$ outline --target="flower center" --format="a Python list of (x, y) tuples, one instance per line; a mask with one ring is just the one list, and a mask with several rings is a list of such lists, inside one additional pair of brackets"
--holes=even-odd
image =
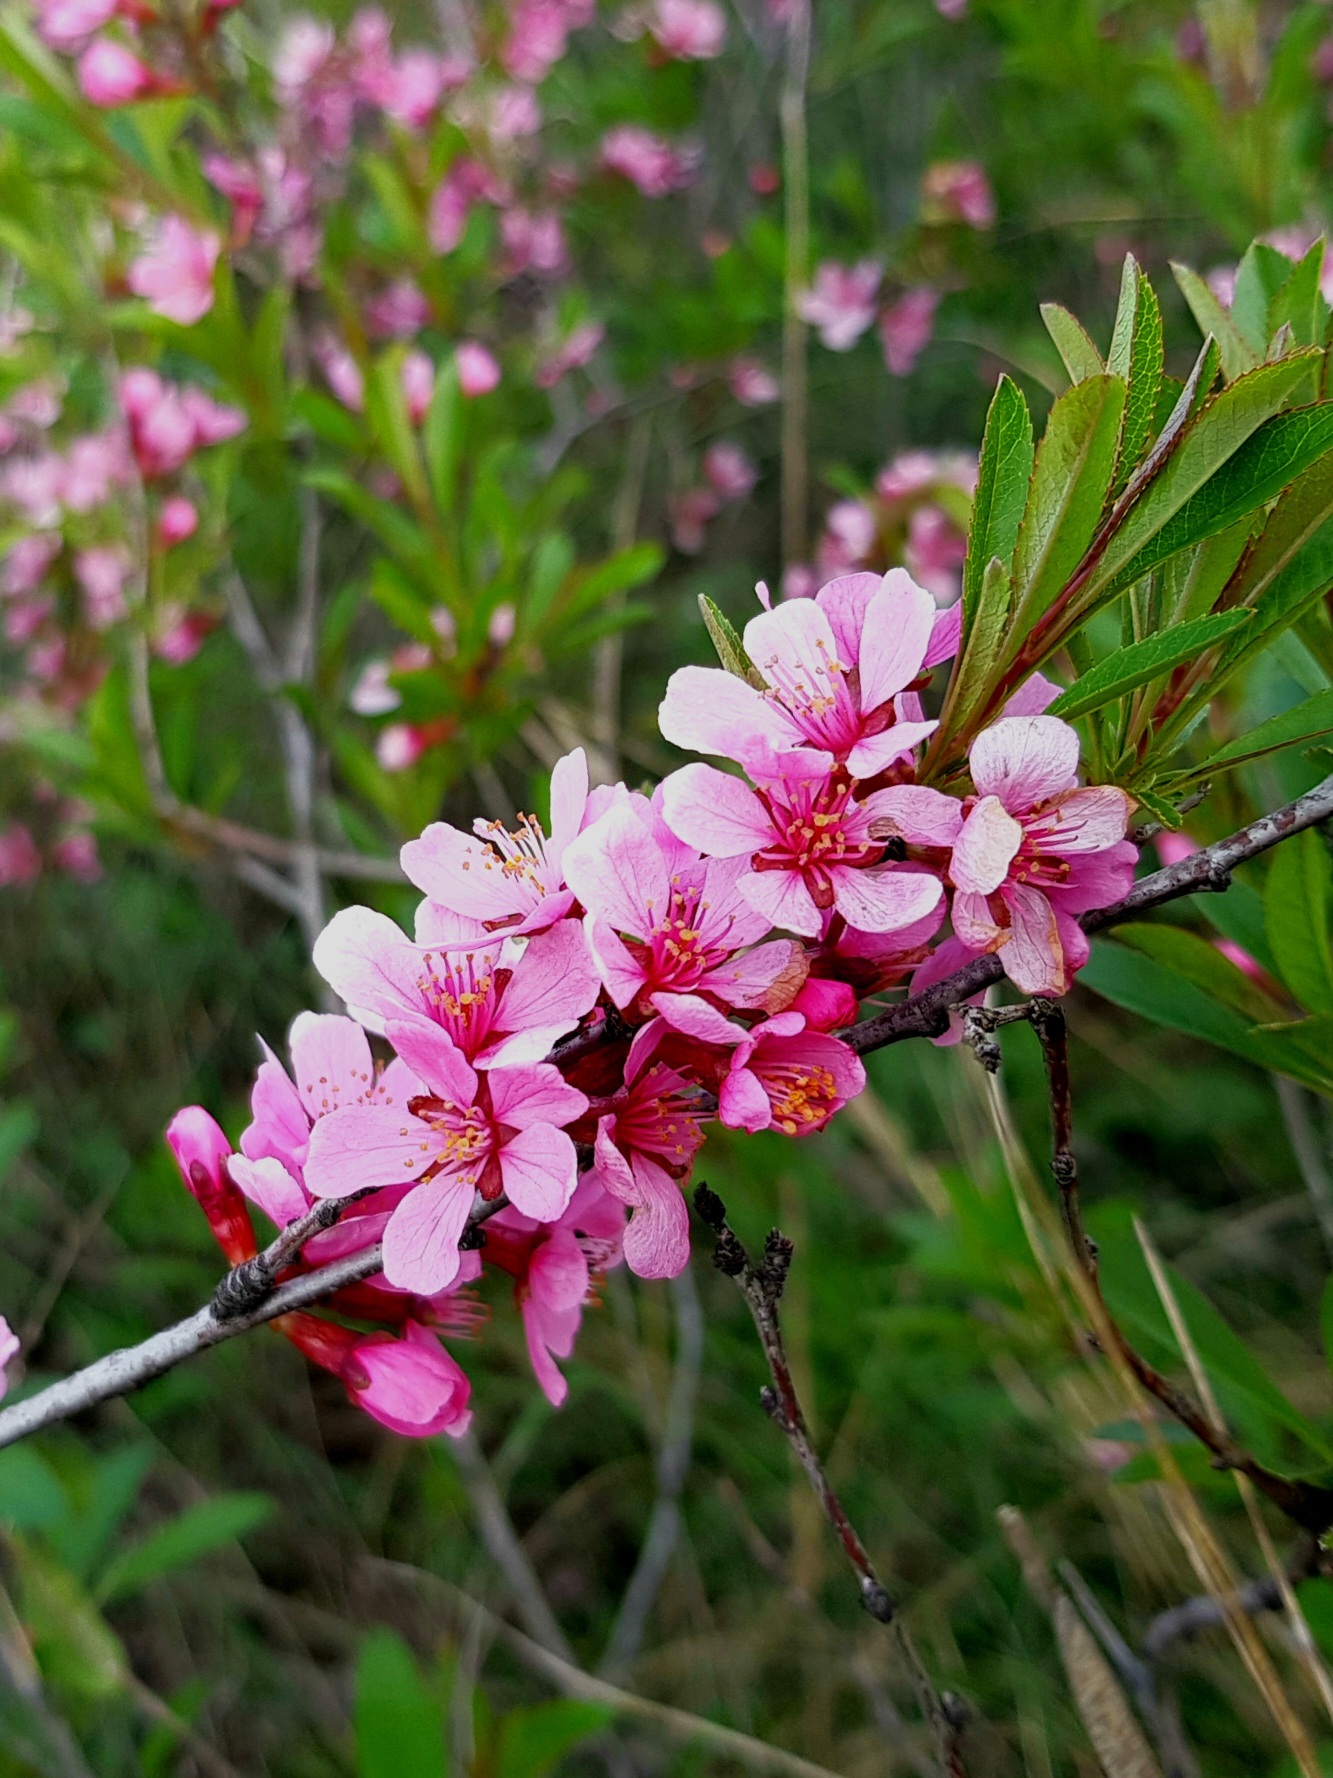
[(831, 1071), (822, 1065), (788, 1062), (762, 1066), (759, 1078), (769, 1098), (773, 1119), (778, 1128), (790, 1136), (819, 1127), (827, 1121), (839, 1103), (836, 1081)]

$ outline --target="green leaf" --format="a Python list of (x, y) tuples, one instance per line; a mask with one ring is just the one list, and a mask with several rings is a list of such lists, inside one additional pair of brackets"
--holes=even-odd
[(762, 681), (744, 647), (740, 635), (713, 600), (704, 594), (698, 594), (698, 602), (703, 621), (723, 667), (728, 672), (753, 684), (761, 684)]
[(500, 1722), (497, 1778), (544, 1778), (562, 1757), (580, 1742), (604, 1729), (614, 1718), (614, 1709), (602, 1704), (564, 1698), (511, 1711)]
[(1080, 562), (1095, 534), (1112, 476), (1125, 402), (1125, 385), (1121, 379), (1101, 374), (1078, 383), (1054, 403), (1038, 450), (1027, 502), (1014, 553), (1015, 614), (1010, 647), (1016, 647), (1051, 603)]
[(1080, 678), (1050, 706), (1048, 714), (1071, 719), (1097, 709), (1211, 647), (1249, 620), (1250, 613), (1240, 610), (1209, 615), (1163, 631), (1116, 651)]
[(1190, 771), (1189, 777), (1198, 780), (1261, 756), (1320, 737), (1333, 731), (1333, 689), (1314, 695), (1290, 709), (1259, 724), (1245, 735), (1227, 744)]
[(977, 699), (982, 695), (1001, 651), (1011, 599), (1011, 582), (1008, 568), (1000, 558), (994, 556), (988, 564), (971, 624), (946, 696), (936, 740), (932, 745), (936, 752), (944, 752), (946, 739), (968, 718)]
[(367, 449), (367, 440), (364, 428), (358, 418), (322, 391), (301, 387), (292, 392), (289, 405), (292, 413), (300, 420), (323, 442), (358, 455)]
[(1295, 480), (1333, 450), (1333, 402), (1277, 414), (1258, 428), (1165, 523), (1117, 576), (1114, 586), (1128, 586), (1159, 562), (1226, 529), (1287, 489)]
[(1329, 311), (1320, 290), (1325, 256), (1325, 240), (1319, 237), (1270, 300), (1267, 317), (1267, 334), (1270, 339), (1285, 325), (1289, 326), (1296, 344), (1304, 346), (1322, 344)]
[(1197, 985), (1143, 952), (1110, 940), (1095, 940), (1089, 962), (1079, 974), (1080, 982), (1116, 1005), (1154, 1022), (1252, 1060), (1248, 1042), (1250, 1022)]
[(1113, 532), (1098, 565), (1080, 596), (1080, 608), (1087, 608), (1135, 557), (1140, 556), (1168, 523), (1282, 406), (1320, 354), (1305, 352), (1255, 370), (1231, 384), (1206, 403), (1184, 429), (1164, 460), (1154, 470), (1161, 439), (1129, 487)]
[(1270, 304), (1291, 276), (1292, 266), (1286, 256), (1267, 244), (1255, 241), (1246, 251), (1237, 268), (1235, 287), (1229, 314), (1232, 320), (1250, 346), (1262, 356), (1275, 330), (1269, 323)]
[(1119, 481), (1124, 482), (1135, 467), (1150, 437), (1162, 388), (1163, 356), (1163, 330), (1159, 305), (1151, 284), (1131, 254), (1127, 253), (1122, 274), (1121, 292), (1106, 369), (1127, 381), (1127, 396), (1119, 454)]
[(99, 1600), (121, 1597), (139, 1590), (149, 1581), (173, 1569), (189, 1564), (208, 1552), (243, 1536), (269, 1517), (274, 1505), (267, 1495), (249, 1492), (216, 1495), (189, 1508), (148, 1535), (144, 1540), (119, 1554), (109, 1565), (96, 1589)]
[(1259, 365), (1264, 351), (1250, 342), (1204, 280), (1185, 266), (1172, 261), (1171, 270), (1202, 334), (1215, 338), (1219, 346), (1224, 375), (1230, 384)]
[(1050, 302), (1039, 305), (1042, 319), (1060, 355), (1071, 382), (1076, 384), (1090, 377), (1102, 374), (1106, 368), (1098, 350), (1082, 325), (1072, 313), (1060, 305)]
[(1167, 923), (1133, 922), (1117, 929), (1117, 941), (1133, 947), (1227, 1006), (1254, 1025), (1272, 1020), (1279, 1010), (1273, 999), (1206, 937), (1188, 928)]
[(363, 1642), (357, 1664), (355, 1718), (359, 1778), (444, 1778), (447, 1769), (443, 1735), (442, 1706), (423, 1683), (413, 1656), (401, 1639), (388, 1629), (376, 1629)]
[(650, 541), (643, 541), (618, 552), (599, 563), (575, 570), (561, 602), (562, 616), (574, 617), (595, 609), (617, 595), (644, 584), (654, 578), (660, 570), (664, 557), (660, 545)]
[(337, 470), (317, 467), (308, 471), (304, 478), (308, 484), (326, 494), (373, 531), (430, 596), (440, 592), (444, 571), (425, 531), (399, 507), (370, 493), (347, 475)]
[(45, 1676), (80, 1698), (99, 1700), (114, 1696), (123, 1688), (129, 1667), (119, 1639), (71, 1575), (16, 1537), (10, 1543), (21, 1576), (21, 1615)]
[(1000, 377), (988, 412), (971, 515), (963, 577), (964, 633), (969, 635), (974, 624), (986, 569), (994, 557), (1007, 565), (1013, 553), (1026, 501), (1034, 460), (1033, 426), (1025, 399), (1015, 382), (1005, 375)]
[(21, 1530), (45, 1529), (65, 1518), (71, 1508), (58, 1475), (38, 1452), (29, 1445), (14, 1445), (0, 1452), (0, 1519), (6, 1526)]
[(437, 509), (444, 517), (453, 514), (457, 501), (457, 483), (466, 419), (465, 405), (460, 390), (456, 364), (452, 359), (439, 370), (423, 429), (423, 444), (432, 494)]
[(1333, 1014), (1333, 951), (1330, 947), (1329, 922), (1333, 899), (1333, 874), (1327, 848), (1317, 833), (1308, 830), (1279, 845), (1270, 866), (1264, 892), (1265, 924), (1269, 945), (1283, 981), (1303, 1007), (1314, 1013)]
[(402, 368), (405, 356), (405, 348), (396, 346), (383, 353), (371, 366), (365, 381), (366, 413), (381, 449), (414, 504), (421, 506), (427, 499), (426, 480), (416, 433), (411, 422), (402, 382)]

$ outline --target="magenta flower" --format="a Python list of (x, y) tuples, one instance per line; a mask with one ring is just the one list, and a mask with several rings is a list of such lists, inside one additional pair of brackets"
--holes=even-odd
[(624, 1086), (598, 1120), (594, 1151), (593, 1176), (616, 1198), (631, 1208), (631, 1218), (624, 1235), (624, 1254), (629, 1267), (638, 1276), (650, 1278), (675, 1277), (689, 1261), (688, 1213), (679, 1183), (688, 1177), (694, 1156), (704, 1140), (694, 1090), (683, 1076), (660, 1061), (649, 1060), (651, 1043), (640, 1043), (627, 1062)]
[(399, 1047), (401, 1028), (410, 1025), (442, 1030), (463, 1056), (483, 1068), (542, 1059), (559, 1037), (571, 1031), (596, 1001), (601, 986), (577, 921), (560, 921), (533, 936), (521, 951), (473, 921), (426, 901), (418, 910), (417, 945), (410, 942), (392, 920), (366, 907), (342, 909), (320, 935), (313, 950), (315, 966), (356, 1015)]
[(39, 35), (50, 48), (67, 53), (75, 52), (95, 33), (114, 18), (118, 9), (117, 0), (38, 0), (36, 11), (36, 27)]
[(719, 1005), (775, 1011), (788, 1003), (806, 974), (798, 945), (780, 939), (747, 950), (766, 935), (772, 922), (737, 891), (746, 864), (736, 859), (702, 861), (668, 832), (656, 810), (640, 797), (611, 809), (572, 843), (564, 857), (568, 882), (587, 911), (587, 940), (605, 986), (616, 1006), (646, 1017), (656, 1011), (677, 1029), (692, 1030), (694, 1016)]
[(975, 160), (935, 162), (926, 171), (922, 181), (925, 219), (936, 222), (961, 222), (979, 231), (994, 226), (996, 218), (995, 198), (984, 168)]
[(539, 84), (566, 53), (568, 35), (572, 22), (560, 0), (520, 0), (513, 10), (509, 33), (501, 53), (501, 65), (512, 79), (534, 85)]
[(585, 1113), (589, 1101), (548, 1064), (495, 1068), (479, 1076), (443, 1031), (427, 1024), (395, 1025), (399, 1055), (426, 1088), (403, 1107), (371, 1104), (343, 1106), (319, 1119), (311, 1132), (305, 1184), (314, 1195), (342, 1197), (364, 1189), (409, 1183), (412, 1188), (392, 1212), (384, 1233), (384, 1274), (391, 1284), (428, 1296), (446, 1289), (457, 1276), (460, 1260), (458, 1243), (477, 1192), (491, 1201), (503, 1191), (522, 1213), (544, 1222), (557, 1220), (571, 1199), (577, 1179), (576, 1148), (563, 1127)]
[(14, 887), (28, 884), (40, 878), (43, 866), (41, 854), (29, 828), (22, 822), (11, 822), (0, 828), (0, 887)]
[(486, 1261), (513, 1275), (531, 1363), (537, 1382), (553, 1406), (562, 1406), (569, 1388), (554, 1359), (571, 1357), (584, 1311), (598, 1278), (621, 1262), (625, 1216), (623, 1203), (605, 1191), (594, 1175), (582, 1177), (566, 1210), (555, 1223), (539, 1224), (508, 1206), (487, 1223)]
[(735, 884), (739, 893), (774, 927), (817, 938), (831, 909), (858, 931), (891, 932), (926, 916), (942, 898), (942, 886), (934, 874), (903, 870), (883, 861), (887, 837), (935, 847), (957, 830), (958, 803), (917, 785), (878, 791), (861, 802), (854, 799), (851, 777), (841, 767), (830, 773), (813, 753), (794, 751), (776, 761), (773, 776), (758, 790), (703, 763), (686, 766), (665, 779), (662, 788), (665, 818), (672, 831), (710, 857), (747, 861)]
[(466, 397), (472, 399), (491, 393), (498, 386), (501, 379), (501, 368), (491, 351), (481, 342), (465, 339), (455, 349), (455, 361), (460, 391)]
[(0, 569), (0, 596), (20, 597), (34, 592), (61, 551), (62, 543), (59, 534), (38, 532), (19, 539), (6, 554)]
[(210, 230), (197, 231), (177, 215), (169, 215), (159, 222), (147, 250), (130, 264), (127, 281), (132, 292), (145, 300), (154, 312), (183, 326), (191, 326), (209, 312), (214, 302), (213, 276), (221, 245), (218, 235)]
[(229, 440), (245, 428), (248, 420), (241, 410), (214, 402), (201, 388), (167, 383), (147, 367), (133, 367), (121, 377), (119, 392), (121, 406), (128, 424), (131, 451), (143, 476), (148, 479), (174, 474), (198, 450)]
[(725, 12), (711, 0), (656, 0), (648, 24), (648, 30), (665, 56), (678, 60), (697, 60), (714, 59), (722, 53), (726, 43), (727, 27)]
[(821, 1031), (808, 1029), (805, 1016), (793, 1008), (759, 1024), (737, 1046), (719, 1092), (719, 1113), (722, 1123), (752, 1132), (772, 1128), (790, 1136), (809, 1135), (823, 1129), (832, 1116), (865, 1088), (865, 1067), (847, 1044)]
[(83, 594), (84, 610), (90, 627), (101, 632), (127, 615), (123, 589), (132, 567), (129, 552), (122, 543), (92, 546), (77, 553), (74, 559), (74, 571)]
[(7, 1367), (20, 1353), (21, 1343), (4, 1317), (0, 1316), (0, 1400), (7, 1393), (9, 1386)]
[(758, 468), (743, 447), (731, 440), (718, 440), (709, 446), (703, 455), (702, 466), (704, 478), (711, 490), (723, 501), (732, 501), (746, 498), (753, 490), (759, 479)]
[(664, 138), (638, 125), (624, 124), (607, 131), (602, 140), (600, 154), (601, 164), (607, 171), (618, 174), (633, 183), (643, 195), (652, 198), (662, 197), (689, 184), (698, 163), (698, 155), (693, 151), (679, 150)]
[(887, 367), (892, 375), (904, 377), (911, 373), (920, 355), (932, 338), (935, 313), (940, 300), (940, 293), (928, 284), (910, 288), (880, 316), (879, 327)]
[(956, 889), (952, 918), (956, 935), (971, 952), (997, 952), (1010, 979), (1026, 993), (1064, 994), (1089, 955), (1089, 944), (1076, 919), (1080, 913), (1112, 903), (1129, 889), (1138, 850), (1124, 837), (1132, 803), (1124, 791), (1111, 786), (1077, 788), (1079, 737), (1068, 724), (1049, 716), (1004, 717), (975, 740), (969, 758), (976, 791), (953, 850), (949, 874)]
[(744, 647), (765, 683), (762, 690), (720, 669), (685, 667), (672, 674), (658, 717), (662, 735), (679, 746), (734, 759), (757, 777), (771, 773), (773, 762), (795, 747), (827, 770), (842, 763), (855, 778), (871, 778), (908, 754), (937, 727), (936, 722), (903, 717), (896, 702), (942, 655), (932, 646), (937, 618), (935, 601), (900, 568), (882, 576), (865, 573), (834, 579), (812, 599), (791, 600), (750, 620), (744, 631)]
[(401, 863), (406, 876), (433, 901), (461, 915), (519, 935), (538, 931), (567, 916), (575, 899), (564, 885), (563, 854), (587, 819), (589, 804), (588, 765), (580, 747), (558, 761), (551, 774), (551, 828), (549, 838), (533, 815), (521, 817), (517, 832), (508, 832), (501, 823), (477, 818), (472, 836), (444, 823), (435, 823), (401, 849)]
[(408, 1437), (461, 1436), (470, 1425), (470, 1381), (431, 1330), (410, 1317), (403, 1323), (401, 1339), (382, 1331), (365, 1334), (315, 1316), (300, 1313), (283, 1318), (283, 1333), (313, 1363), (335, 1375), (343, 1384), (351, 1401), (391, 1430)]
[(882, 267), (878, 261), (864, 260), (850, 267), (828, 260), (817, 267), (813, 287), (798, 298), (797, 309), (802, 319), (818, 329), (822, 344), (830, 350), (842, 352), (849, 350), (874, 322), (876, 299), (882, 277)]
[(406, 339), (416, 334), (430, 318), (430, 304), (423, 292), (410, 278), (403, 278), (394, 282), (367, 303), (365, 312), (368, 331), (376, 337)]
[(253, 1229), (244, 1199), (231, 1178), (228, 1167), (231, 1151), (227, 1137), (209, 1113), (200, 1106), (189, 1106), (175, 1113), (165, 1133), (185, 1186), (199, 1204), (222, 1251), (233, 1266), (254, 1255), (256, 1249)]
[(193, 536), (198, 529), (199, 517), (197, 509), (193, 503), (184, 496), (174, 495), (165, 500), (158, 516), (157, 537), (160, 545), (165, 548), (174, 547)]
[(101, 108), (117, 108), (162, 90), (165, 84), (151, 67), (118, 40), (98, 37), (80, 56), (77, 66), (78, 84), (83, 95), (91, 104)]

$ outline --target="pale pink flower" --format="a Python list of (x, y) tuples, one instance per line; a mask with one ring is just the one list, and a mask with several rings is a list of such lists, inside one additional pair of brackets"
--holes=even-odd
[(111, 38), (97, 38), (80, 56), (77, 66), (78, 83), (83, 96), (92, 104), (101, 108), (117, 108), (161, 90), (163, 85), (155, 71), (123, 44)]
[(506, 200), (506, 188), (478, 161), (468, 156), (461, 156), (453, 162), (433, 192), (428, 206), (427, 235), (432, 250), (441, 254), (451, 252), (460, 244), (472, 205), (479, 201), (498, 203)]
[(586, 755), (581, 747), (559, 760), (551, 773), (550, 796), (551, 821), (549, 837), (534, 816), (521, 817), (517, 832), (509, 833), (499, 821), (475, 820), (471, 836), (446, 823), (433, 823), (400, 850), (404, 873), (431, 901), (459, 915), (517, 935), (535, 933), (564, 918), (574, 905), (574, 894), (565, 887), (563, 864), (566, 851), (583, 825), (589, 809), (589, 781)]
[(67, 53), (75, 52), (97, 31), (110, 22), (117, 12), (117, 0), (38, 0), (36, 11), (36, 27), (39, 35), (50, 48)]
[(572, 1198), (578, 1174), (574, 1144), (563, 1127), (585, 1114), (589, 1102), (548, 1064), (493, 1068), (479, 1075), (439, 1027), (417, 1024), (394, 1027), (399, 1056), (425, 1086), (406, 1106), (346, 1105), (321, 1117), (313, 1127), (305, 1170), (306, 1187), (317, 1196), (345, 1196), (366, 1188), (411, 1184), (412, 1188), (391, 1213), (383, 1236), (384, 1274), (391, 1284), (427, 1295), (446, 1289), (459, 1273), (458, 1243), (477, 1191), (490, 1200), (503, 1191), (519, 1211), (543, 1223), (556, 1220)]
[(215, 153), (205, 157), (202, 166), (205, 176), (214, 187), (226, 197), (233, 207), (233, 243), (239, 245), (247, 241), (264, 204), (264, 189), (258, 172), (252, 165)]
[(568, 257), (562, 221), (555, 211), (534, 212), (518, 206), (505, 210), (500, 219), (500, 231), (505, 250), (505, 269), (511, 277), (528, 271), (555, 276), (567, 269)]
[(429, 356), (418, 350), (410, 350), (404, 355), (400, 375), (401, 385), (410, 420), (414, 424), (420, 424), (428, 411), (434, 390), (435, 368)]
[(969, 757), (975, 792), (954, 847), (949, 870), (956, 891), (952, 908), (955, 934), (972, 952), (997, 952), (1009, 978), (1026, 993), (1063, 994), (1089, 956), (1089, 944), (1076, 919), (1079, 914), (1115, 901), (1129, 889), (1138, 850), (1124, 837), (1132, 804), (1124, 791), (1108, 785), (1078, 789), (1079, 739), (1074, 728), (1054, 717), (1029, 716), (1001, 719), (974, 741)]
[(487, 933), (479, 923), (427, 902), (419, 907), (415, 944), (390, 919), (363, 906), (341, 910), (315, 941), (314, 965), (363, 1023), (385, 1034), (396, 1047), (409, 1026), (442, 1030), (463, 1057), (483, 1069), (542, 1060), (560, 1037), (573, 1030), (598, 999), (600, 982), (577, 921), (560, 921), (532, 936), (521, 949), (500, 934)]
[(6, 405), (6, 413), (10, 418), (43, 430), (49, 429), (59, 419), (62, 409), (61, 387), (51, 380), (43, 378), (23, 386), (12, 395)]
[(825, 516), (825, 528), (817, 547), (817, 560), (821, 575), (831, 577), (843, 575), (862, 564), (870, 555), (877, 541), (878, 521), (874, 512), (864, 501), (850, 499), (836, 502)]
[(928, 167), (922, 181), (925, 218), (929, 221), (961, 222), (977, 230), (984, 230), (994, 225), (996, 218), (995, 198), (984, 168), (975, 160), (935, 162)]
[(513, 10), (509, 33), (501, 53), (501, 63), (506, 73), (513, 79), (534, 85), (540, 83), (554, 65), (564, 57), (571, 23), (560, 0), (520, 0)]
[(819, 937), (831, 909), (859, 932), (891, 932), (926, 916), (942, 898), (942, 886), (934, 874), (902, 870), (895, 862), (883, 863), (887, 838), (934, 847), (948, 845), (959, 824), (960, 806), (954, 799), (912, 784), (881, 790), (858, 802), (845, 769), (830, 772), (817, 754), (796, 748), (778, 758), (758, 790), (703, 763), (689, 765), (668, 776), (662, 787), (664, 814), (673, 832), (712, 858), (743, 861), (736, 891), (773, 926), (807, 937)]
[(430, 320), (430, 304), (423, 292), (410, 278), (403, 278), (396, 281), (369, 301), (365, 310), (367, 328), (375, 337), (411, 338)]
[(85, 435), (75, 439), (66, 452), (61, 494), (62, 504), (71, 511), (82, 513), (91, 511), (106, 502), (113, 488), (127, 480), (130, 468), (125, 436), (119, 430), (102, 434)]
[(99, 880), (102, 874), (102, 868), (94, 835), (86, 830), (65, 832), (55, 843), (52, 849), (52, 859), (56, 867), (75, 880), (86, 884)]
[(672, 499), (670, 509), (672, 540), (676, 548), (684, 554), (698, 554), (703, 550), (706, 539), (706, 527), (717, 516), (722, 503), (718, 494), (708, 487), (693, 487), (685, 490)]
[(214, 302), (213, 276), (222, 243), (212, 230), (197, 231), (178, 216), (170, 215), (159, 221), (147, 251), (131, 262), (128, 273), (129, 288), (156, 313), (183, 326), (191, 326), (209, 312)]
[(878, 261), (864, 260), (850, 267), (828, 260), (817, 266), (813, 286), (798, 298), (797, 310), (802, 319), (818, 329), (822, 344), (830, 350), (842, 352), (850, 350), (874, 321), (877, 295), (882, 278), (882, 267)]
[(920, 355), (932, 338), (935, 313), (940, 300), (940, 293), (928, 284), (910, 288), (880, 315), (879, 326), (886, 364), (891, 374), (904, 377), (911, 373)]
[(422, 48), (405, 52), (394, 60), (379, 88), (378, 102), (386, 114), (408, 131), (416, 133), (424, 129), (437, 110), (446, 88), (447, 71), (440, 58)]
[(476, 398), (490, 393), (498, 386), (501, 379), (501, 368), (491, 351), (479, 341), (461, 341), (454, 352), (460, 391), (465, 397)]
[(21, 822), (11, 822), (0, 829), (0, 887), (11, 887), (25, 885), (36, 880), (42, 873), (42, 858), (29, 828)]
[(369, 718), (389, 714), (401, 705), (401, 693), (391, 685), (389, 675), (395, 668), (390, 660), (374, 660), (365, 665), (354, 683), (348, 698), (349, 707), (358, 715)]
[(773, 923), (738, 888), (749, 866), (744, 858), (702, 859), (665, 827), (659, 811), (640, 797), (612, 807), (567, 847), (564, 863), (567, 881), (586, 911), (587, 940), (602, 981), (617, 1007), (643, 1019), (659, 1013), (674, 1029), (705, 1036), (716, 1024), (719, 1007), (776, 1011), (786, 1006), (804, 981), (805, 967), (800, 947), (785, 939), (758, 945)]
[(724, 1124), (752, 1132), (772, 1128), (790, 1136), (811, 1135), (823, 1129), (834, 1114), (865, 1088), (865, 1066), (846, 1043), (821, 1031), (808, 1029), (806, 1017), (794, 1008), (757, 1024), (736, 1048), (719, 1092), (719, 1117)]
[(724, 501), (745, 499), (753, 490), (759, 479), (758, 468), (743, 447), (733, 441), (719, 440), (708, 447), (703, 456), (702, 467), (704, 478), (711, 489)]
[(341, 160), (350, 148), (357, 92), (346, 58), (337, 53), (333, 28), (326, 22), (302, 15), (288, 23), (273, 60), (276, 96), (280, 105), (292, 111), (298, 128), (312, 137), (318, 152), (334, 160)]
[(61, 550), (62, 542), (59, 534), (38, 532), (22, 538), (8, 551), (0, 568), (0, 596), (18, 597), (30, 594), (38, 587)]
[(904, 718), (896, 702), (938, 658), (935, 601), (902, 570), (884, 575), (856, 574), (829, 582), (814, 599), (792, 599), (751, 619), (744, 630), (744, 647), (765, 683), (762, 690), (720, 669), (685, 667), (673, 674), (658, 715), (662, 735), (679, 746), (735, 759), (755, 776), (767, 774), (784, 754), (795, 748), (825, 772), (842, 762), (854, 778), (871, 778), (905, 756), (934, 731), (935, 722)]
[(689, 1262), (689, 1217), (681, 1188), (703, 1139), (696, 1091), (685, 1078), (661, 1062), (649, 1060), (649, 1045), (643, 1044), (627, 1060), (624, 1083), (598, 1121), (594, 1149), (593, 1177), (632, 1212), (624, 1237), (624, 1255), (632, 1272), (651, 1279), (677, 1276)]
[(734, 398), (744, 406), (766, 405), (779, 400), (781, 387), (770, 371), (757, 359), (741, 357), (732, 361), (728, 375), (729, 387)]
[(201, 612), (190, 612), (178, 602), (172, 602), (161, 608), (157, 616), (152, 646), (154, 654), (169, 665), (180, 666), (194, 658), (207, 637), (216, 626), (216, 619)]
[(599, 322), (591, 321), (576, 325), (554, 351), (541, 360), (534, 373), (533, 380), (537, 388), (548, 389), (553, 387), (570, 371), (584, 367), (589, 363), (605, 337), (605, 326)]
[(19, 1355), (21, 1348), (20, 1342), (4, 1317), (0, 1317), (0, 1400), (7, 1393), (9, 1386), (7, 1367)]
[(311, 353), (335, 397), (347, 408), (358, 413), (364, 409), (364, 378), (358, 362), (339, 338), (330, 329), (321, 329), (312, 336), (310, 347)]
[(727, 36), (726, 16), (721, 7), (712, 0), (656, 0), (648, 24), (649, 32), (666, 56), (681, 60), (714, 59), (723, 52)]
[(182, 495), (172, 495), (163, 503), (158, 520), (158, 537), (163, 547), (171, 548), (193, 536), (197, 530), (199, 521), (198, 511), (192, 501)]
[(966, 553), (966, 537), (943, 508), (931, 503), (914, 508), (909, 518), (904, 560), (914, 579), (928, 590), (941, 606), (958, 598), (961, 588), (961, 572)]
[(61, 498), (65, 483), (65, 462), (56, 452), (44, 451), (34, 456), (13, 458), (0, 467), (0, 494), (17, 508), (30, 525), (44, 530), (59, 522)]
[(940, 484), (955, 486), (970, 494), (976, 486), (977, 458), (967, 453), (934, 452), (920, 450), (900, 453), (880, 472), (876, 482), (876, 494), (886, 502), (905, 499)]
[(488, 113), (489, 133), (496, 142), (508, 142), (535, 134), (541, 126), (541, 111), (535, 95), (530, 87), (523, 85), (512, 85), (495, 89), (489, 96)]
[(417, 726), (403, 723), (385, 725), (377, 737), (375, 751), (378, 764), (385, 772), (396, 772), (411, 769), (428, 749), (429, 741), (423, 730)]
[(699, 159), (694, 150), (679, 150), (664, 138), (638, 125), (624, 124), (608, 130), (601, 140), (600, 159), (604, 168), (629, 180), (648, 198), (662, 197), (690, 183)]
[(596, 1300), (593, 1293), (600, 1276), (621, 1262), (625, 1212), (623, 1205), (605, 1190), (593, 1174), (583, 1176), (566, 1210), (555, 1223), (539, 1224), (508, 1206), (487, 1222), (486, 1261), (513, 1276), (533, 1372), (547, 1399), (558, 1408), (566, 1400), (569, 1386), (554, 1361), (571, 1357), (585, 1307)]
[(487, 623), (487, 641), (493, 649), (500, 651), (508, 647), (514, 636), (517, 624), (517, 609), (510, 601), (503, 601), (493, 609)]
[(77, 553), (74, 559), (74, 571), (84, 596), (84, 608), (89, 624), (96, 630), (105, 630), (126, 615), (123, 588), (132, 566), (128, 550), (122, 543), (89, 547)]

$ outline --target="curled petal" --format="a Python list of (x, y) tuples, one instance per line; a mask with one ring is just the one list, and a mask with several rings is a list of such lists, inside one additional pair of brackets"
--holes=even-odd
[(950, 866), (951, 879), (959, 889), (982, 895), (990, 894), (1004, 881), (1023, 840), (1023, 827), (1006, 810), (997, 797), (989, 795), (982, 798), (967, 817), (953, 850)]

